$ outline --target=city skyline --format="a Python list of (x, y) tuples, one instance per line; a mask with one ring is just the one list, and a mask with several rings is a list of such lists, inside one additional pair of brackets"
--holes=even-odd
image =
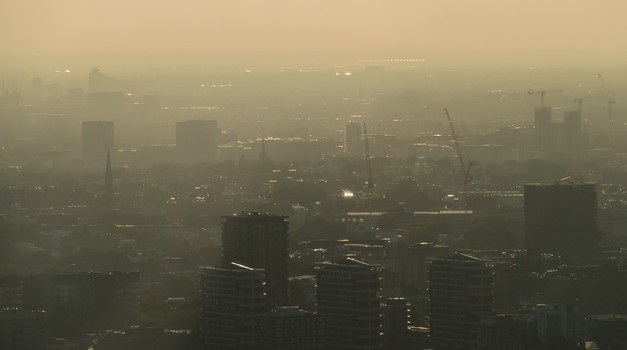
[(382, 1), (332, 0), (155, 1), (0, 0), (0, 241), (0, 349), (65, 350), (543, 350), (627, 350), (627, 45), (623, 39), (626, 4), (618, 0), (588, 1), (410, 0)]

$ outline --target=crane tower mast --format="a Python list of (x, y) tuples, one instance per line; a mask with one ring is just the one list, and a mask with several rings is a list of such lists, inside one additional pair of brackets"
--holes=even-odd
[(463, 181), (463, 188), (465, 192), (468, 185), (472, 180), (472, 176), (470, 172), (472, 167), (472, 162), (469, 162), (467, 166), (463, 158), (461, 147), (458, 140), (455, 130), (453, 122), (447, 108), (444, 109), (446, 115), (451, 133), (452, 138), (456, 148), (457, 156), (459, 160), (462, 169)]
[(364, 146), (366, 167), (367, 177), (366, 184), (368, 189), (370, 189), (374, 188), (374, 184), (372, 175), (371, 160), (369, 147), (368, 136), (366, 125), (366, 123), (363, 123), (363, 128)]

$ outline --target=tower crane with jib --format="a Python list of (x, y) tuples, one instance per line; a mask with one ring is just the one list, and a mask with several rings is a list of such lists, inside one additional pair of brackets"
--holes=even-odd
[(542, 107), (546, 106), (544, 105), (545, 95), (550, 92), (563, 92), (563, 90), (556, 89), (553, 89), (549, 90), (531, 90), (526, 93), (530, 94), (528, 95), (539, 94), (541, 98), (541, 107)]
[[(451, 133), (452, 138), (455, 145), (458, 158), (461, 165), (463, 180), (462, 184), (463, 186), (463, 192), (465, 196), (466, 194), (469, 183), (473, 181), (473, 177), (471, 173), (472, 161), (467, 164), (465, 163), (462, 155), (461, 148), (459, 144), (453, 123), (447, 108), (444, 109), (446, 115)], [(465, 207), (465, 200), (463, 204)]]
[(363, 128), (364, 148), (364, 152), (365, 152), (364, 156), (365, 158), (367, 178), (366, 183), (368, 190), (372, 190), (374, 187), (371, 164), (371, 159), (369, 147), (368, 135), (366, 125), (366, 123), (363, 123)]
[(612, 105), (616, 103), (616, 101), (614, 98), (614, 94), (609, 93), (602, 75), (599, 72), (598, 77), (602, 85), (603, 90), (605, 95), (607, 99), (608, 107), (608, 118), (609, 126), (611, 129), (613, 122), (613, 120)]

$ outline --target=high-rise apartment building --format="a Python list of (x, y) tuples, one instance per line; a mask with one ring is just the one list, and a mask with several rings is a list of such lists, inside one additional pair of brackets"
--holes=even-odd
[(344, 150), (346, 153), (353, 154), (361, 155), (364, 151), (364, 145), (363, 141), (362, 128), (361, 124), (353, 121), (349, 121), (345, 126), (344, 145)]
[(177, 158), (180, 162), (187, 163), (198, 163), (215, 161), (217, 157), (217, 141), (218, 135), (217, 122), (214, 120), (192, 120), (188, 121), (176, 122), (176, 146)]
[(386, 299), (383, 306), (383, 345), (385, 350), (389, 350), (404, 349), (408, 348), (409, 344), (410, 308), (410, 303), (404, 298), (396, 297)]
[(577, 348), (577, 344), (581, 339), (582, 332), (578, 325), (578, 304), (523, 304), (518, 312), (510, 314), (487, 314), (481, 315), (480, 328), (477, 349), (484, 350), (507, 350)]
[(541, 152), (554, 152), (556, 148), (556, 135), (552, 121), (552, 111), (551, 107), (536, 107), (534, 113), (534, 124), (536, 140), (536, 149)]
[(103, 203), (102, 204), (105, 210), (113, 210), (113, 199), (114, 195), (113, 186), (113, 174), (111, 165), (110, 152), (107, 155), (107, 160), (105, 172), (104, 189)]
[(82, 158), (85, 165), (92, 168), (98, 168), (102, 169), (105, 167), (107, 160), (109, 154), (113, 155), (115, 151), (114, 140), (114, 123), (111, 121), (84, 121), (82, 124)]
[(443, 245), (437, 245), (427, 242), (416, 243), (416, 244), (399, 246), (399, 283), (405, 286), (410, 286), (418, 289), (419, 293), (426, 295), (427, 275), (427, 262), (429, 258), (441, 257), (450, 255), (450, 247)]
[(238, 350), (257, 349), (256, 317), (264, 312), (266, 308), (264, 275), (264, 271), (235, 263), (230, 263), (222, 267), (204, 267), (201, 276), (201, 330), (203, 342), (208, 349), (223, 350)]
[(105, 328), (129, 326), (135, 322), (139, 312), (139, 272), (116, 272), (98, 272), (55, 274), (39, 274), (18, 276), (14, 275), (0, 276), (0, 305), (4, 307), (20, 308), (24, 310), (44, 310), (51, 326), (50, 332), (85, 331), (92, 331)]
[(580, 253), (593, 247), (598, 242), (597, 221), (597, 196), (595, 183), (579, 183), (557, 182), (553, 184), (525, 184), (524, 191), (525, 239), (528, 252), (532, 254), (547, 252)]
[(570, 158), (575, 160), (583, 158), (585, 151), (585, 135), (582, 129), (582, 123), (581, 112), (572, 110), (570, 111), (564, 111), (564, 119), (562, 127), (561, 140), (561, 147), (565, 153), (569, 155)]
[(448, 257), (433, 259), (430, 264), (429, 273), (430, 323), (432, 341), (435, 349), (442, 350), (462, 350), (473, 349), (478, 338), (480, 326), (480, 315), (493, 312), (493, 272), (489, 263), (480, 259), (464, 254), (456, 254)]
[(339, 261), (322, 263), (318, 266), (317, 281), (317, 297), (318, 311), (325, 323), (325, 335), (327, 342), (326, 349), (337, 350), (362, 349), (360, 350), (382, 349), (382, 313), (380, 291), (380, 272), (379, 268), (351, 258), (345, 258)]
[(88, 76), (88, 88), (89, 92), (95, 92), (110, 91), (115, 89), (115, 80), (110, 77), (106, 74), (101, 71), (97, 68), (93, 68), (90, 72)]
[(268, 310), (278, 306), (284, 306), (288, 304), (288, 230), (289, 224), (286, 216), (265, 214), (253, 212), (223, 217), (222, 246), (222, 261), (224, 265), (234, 262), (265, 270), (267, 286), (267, 294)]
[(511, 350), (540, 349), (540, 342), (537, 335), (537, 324), (534, 315), (530, 313), (517, 313), (513, 314), (487, 314), (481, 315), (479, 336), (477, 342), (477, 350)]

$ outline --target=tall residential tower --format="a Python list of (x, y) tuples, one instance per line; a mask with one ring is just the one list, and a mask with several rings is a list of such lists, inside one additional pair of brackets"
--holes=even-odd
[(493, 312), (493, 272), (489, 263), (480, 259), (464, 254), (456, 254), (451, 256), (442, 258), (436, 258), (431, 261), (429, 268), (430, 326), (434, 348), (440, 350), (462, 350), (473, 349), (477, 340), (480, 328), (480, 315)]
[(344, 150), (346, 153), (360, 155), (364, 152), (364, 145), (363, 141), (362, 128), (361, 124), (353, 121), (349, 121), (345, 126), (344, 145)]
[(223, 217), (222, 246), (222, 260), (224, 265), (234, 262), (246, 265), (251, 267), (265, 270), (267, 290), (268, 309), (278, 306), (284, 306), (288, 304), (288, 224), (286, 216), (265, 214), (253, 212)]
[(598, 242), (597, 217), (597, 195), (595, 183), (576, 183), (559, 181), (553, 184), (525, 184), (524, 189), (524, 202), (525, 236), (527, 250), (530, 254), (547, 253), (574, 253), (578, 254), (590, 249)]
[(317, 281), (317, 294), (318, 312), (323, 318), (325, 325), (325, 337), (327, 341), (326, 349), (333, 350), (367, 350), (382, 349), (383, 345), (382, 328), (382, 314), (380, 288), (380, 272), (378, 267), (350, 258), (345, 258), (339, 261), (322, 263), (318, 266)]

